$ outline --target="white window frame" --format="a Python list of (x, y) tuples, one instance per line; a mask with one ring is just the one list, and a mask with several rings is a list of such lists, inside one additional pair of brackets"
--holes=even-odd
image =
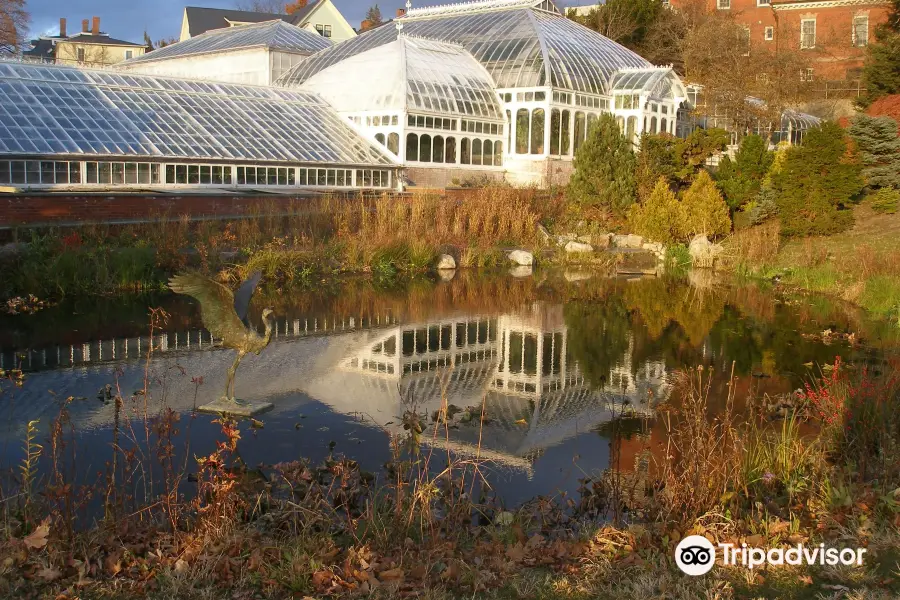
[(133, 50), (125, 50), (124, 55), (125, 53), (125, 59), (127, 60), (133, 58)]
[[(854, 47), (868, 47), (869, 29), (869, 18), (868, 14), (863, 14), (861, 15), (855, 15), (851, 22), (851, 42)], [(863, 19), (865, 23), (865, 37), (861, 44), (856, 35), (857, 31), (857, 21), (862, 21)]]
[(774, 38), (774, 26), (766, 26), (764, 29), (764, 40), (767, 41), (772, 41)]
[(757, 0), (757, 7), (764, 7), (771, 6), (771, 0)]
[(814, 79), (814, 68), (806, 68), (801, 70), (800, 77), (801, 82), (812, 82)]
[[(816, 18), (809, 18), (800, 20), (800, 49), (814, 49), (816, 44)], [(811, 43), (805, 43), (805, 38), (804, 25), (808, 23), (812, 23), (812, 32), (811, 34), (812, 38)]]
[(315, 24), (315, 29), (318, 34), (323, 37), (328, 38), (332, 38), (332, 26), (328, 24)]
[(730, 10), (731, 8), (731, 0), (717, 0), (717, 2), (716, 6), (718, 10)]

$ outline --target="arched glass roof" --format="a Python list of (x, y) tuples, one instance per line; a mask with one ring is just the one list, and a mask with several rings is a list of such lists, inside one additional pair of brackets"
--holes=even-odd
[(300, 87), (306, 91), (315, 92), (330, 102), (338, 111), (401, 110), (438, 113), (444, 115), (471, 116), (503, 120), (503, 113), (494, 90), (494, 84), (487, 72), (466, 50), (458, 45), (401, 35), (396, 40), (352, 56), (313, 75)]
[(126, 68), (133, 65), (194, 55), (213, 53), (257, 47), (262, 47), (300, 54), (309, 55), (332, 46), (331, 41), (317, 34), (280, 20), (277, 20), (213, 30), (174, 44), (157, 49), (119, 64)]
[[(648, 67), (653, 66), (635, 53), (591, 30), (548, 9), (547, 2), (487, 0), (415, 11), (395, 22), (402, 25), (404, 33), (432, 39), (458, 43), (468, 50), (487, 70), (498, 88), (549, 86), (586, 93), (606, 94), (611, 76), (619, 69), (630, 67)], [(352, 39), (320, 52), (295, 67), (279, 80), (280, 84), (288, 86), (301, 84), (319, 71), (357, 54), (397, 40), (398, 28), (388, 24), (366, 32)]]
[(352, 165), (392, 165), (396, 163), (387, 154), (361, 137), (319, 97), (309, 92), (268, 87), (207, 82), (39, 64), (0, 62), (0, 155), (49, 155), (134, 156), (168, 158), (325, 163)]
[(634, 93), (647, 93), (658, 98), (668, 98), (677, 97), (684, 98), (688, 95), (683, 85), (670, 67), (653, 67), (638, 69), (623, 69), (614, 74), (610, 88), (610, 92)]

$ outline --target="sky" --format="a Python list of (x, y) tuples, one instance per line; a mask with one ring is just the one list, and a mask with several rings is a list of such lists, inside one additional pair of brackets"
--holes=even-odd
[[(97, 16), (101, 17), (101, 29), (113, 37), (135, 42), (142, 42), (145, 29), (153, 40), (179, 35), (184, 5), (225, 8), (233, 7), (237, 0), (27, 0), (27, 8), (31, 15), (31, 33), (33, 37), (45, 33), (58, 34), (59, 18), (66, 17), (69, 34), (80, 30), (82, 20)], [(369, 7), (377, 3), (385, 19), (395, 14), (396, 9), (404, 6), (406, 0), (332, 0), (352, 26), (358, 27)], [(423, 6), (449, 3), (453, 0), (413, 0), (413, 6)], [(569, 0), (558, 3), (565, 6), (596, 3), (589, 0)]]

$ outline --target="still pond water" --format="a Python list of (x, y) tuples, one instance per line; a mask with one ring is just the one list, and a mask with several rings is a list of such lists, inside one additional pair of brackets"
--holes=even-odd
[[(817, 372), (807, 364), (832, 363), (836, 355), (856, 364), (877, 361), (878, 327), (819, 298), (787, 299), (763, 287), (693, 277), (682, 279), (601, 279), (552, 273), (528, 277), (460, 272), (451, 281), (419, 281), (384, 288), (364, 279), (325, 283), (313, 290), (260, 289), (253, 301), (251, 321), (267, 306), (275, 308), (278, 330), (262, 356), (246, 356), (236, 376), (238, 398), (275, 403), (275, 409), (260, 417), (265, 427), (254, 430), (245, 422), (239, 452), (247, 465), (270, 464), (306, 457), (319, 461), (333, 451), (358, 460), (365, 469), (377, 472), (390, 457), (389, 437), (403, 433), (399, 417), (410, 408), (429, 416), (441, 406), (442, 389), (449, 403), (479, 414), (483, 403), (488, 420), (481, 432), (475, 421), (450, 430), (449, 448), (463, 458), (478, 455), (488, 460), (489, 482), (508, 506), (536, 496), (576, 492), (579, 479), (609, 467), (611, 453), (622, 470), (640, 469), (645, 450), (665, 436), (659, 420), (653, 418), (662, 402), (675, 402), (670, 374), (684, 367), (703, 365), (716, 374), (712, 403), (721, 401), (733, 363), (738, 401), (752, 394), (777, 394), (796, 389)], [(27, 375), (23, 388), (0, 387), (0, 455), (5, 469), (19, 461), (27, 421), (38, 420), (42, 444), (62, 398), (75, 397), (69, 405), (76, 442), (69, 449), (82, 476), (97, 476), (110, 456), (114, 408), (102, 399), (107, 385), (120, 390), (129, 411), (143, 410), (143, 396), (131, 397), (149, 381), (151, 412), (164, 403), (180, 413), (178, 448), (187, 455), (208, 454), (221, 434), (209, 415), (196, 414), (193, 409), (220, 396), (234, 352), (213, 347), (192, 300), (171, 295), (130, 299), (69, 301), (31, 316), (3, 317), (0, 321), (0, 367), (22, 366)], [(838, 333), (866, 331), (866, 344), (852, 343), (838, 336), (820, 337), (825, 329)], [(148, 312), (159, 306), (168, 317), (151, 335)], [(433, 441), (428, 431), (426, 444), (443, 450), (448, 445), (442, 433)]]

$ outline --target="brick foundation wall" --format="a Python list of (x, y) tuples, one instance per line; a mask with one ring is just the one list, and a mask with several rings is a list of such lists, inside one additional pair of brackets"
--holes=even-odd
[(504, 171), (474, 168), (468, 167), (464, 168), (448, 167), (407, 167), (405, 171), (408, 186), (418, 188), (441, 189), (461, 184), (467, 181), (479, 181), (488, 180), (498, 182), (504, 181)]

